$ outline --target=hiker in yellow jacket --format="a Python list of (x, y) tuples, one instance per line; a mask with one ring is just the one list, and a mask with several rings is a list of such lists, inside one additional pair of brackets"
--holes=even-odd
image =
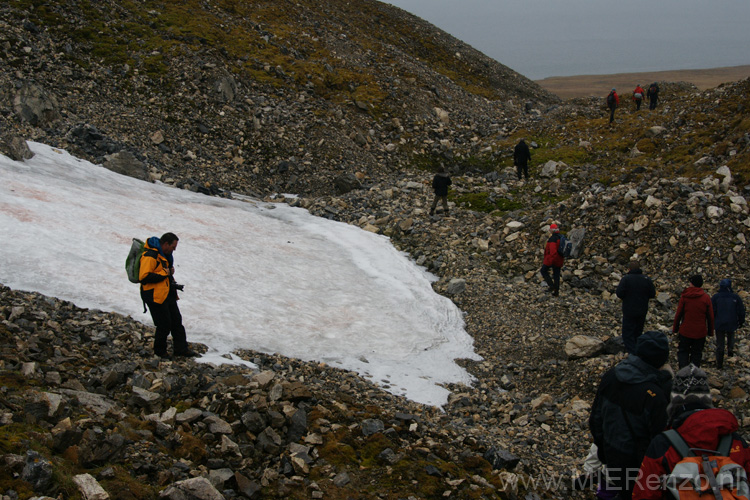
[(182, 285), (177, 285), (174, 279), (173, 253), (177, 246), (179, 239), (174, 233), (167, 232), (159, 238), (154, 236), (148, 239), (144, 246), (144, 252), (141, 257), (140, 264), (139, 280), (141, 284), (141, 298), (148, 307), (156, 328), (154, 343), (154, 354), (163, 358), (169, 358), (167, 350), (167, 338), (171, 332), (173, 340), (173, 351), (175, 356), (193, 357), (198, 355), (187, 344), (185, 328), (182, 324), (182, 317), (177, 302), (178, 298), (177, 291), (182, 289)]

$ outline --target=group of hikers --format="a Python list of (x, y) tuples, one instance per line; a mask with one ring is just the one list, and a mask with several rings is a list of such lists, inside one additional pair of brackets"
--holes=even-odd
[(657, 295), (654, 284), (642, 271), (637, 261), (632, 260), (615, 293), (622, 301), (622, 339), (628, 356), (602, 377), (591, 411), (589, 426), (594, 442), (584, 468), (598, 478), (597, 498), (606, 499), (631, 499), (696, 498), (705, 493), (722, 498), (722, 491), (737, 495), (723, 498), (747, 498), (750, 493), (746, 479), (750, 472), (750, 448), (738, 433), (739, 423), (731, 412), (713, 406), (707, 375), (700, 367), (707, 338), (716, 334), (716, 367), (722, 370), (726, 353), (730, 358), (734, 355), (735, 333), (745, 322), (745, 307), (739, 295), (733, 292), (730, 279), (721, 279), (717, 293), (710, 297), (703, 289), (702, 275), (692, 275), (680, 297), (671, 332), (678, 336), (677, 360), (679, 371), (674, 375), (668, 363), (670, 341), (665, 333), (658, 331), (643, 332), (649, 300)]
[[(650, 84), (646, 92), (638, 83), (632, 93), (632, 99), (636, 107), (636, 111), (639, 111), (644, 98), (649, 101), (649, 109), (652, 110), (656, 109), (658, 102), (660, 89), (658, 83), (656, 82)], [(606, 99), (606, 105), (610, 112), (609, 123), (613, 123), (615, 111), (619, 105), (620, 101), (619, 95), (617, 93), (616, 88), (612, 88)]]
[[(739, 425), (736, 417), (728, 410), (714, 407), (706, 373), (700, 368), (707, 337), (716, 335), (716, 367), (722, 370), (726, 355), (735, 356), (735, 332), (744, 325), (746, 312), (742, 299), (733, 291), (731, 279), (721, 279), (717, 293), (710, 297), (703, 289), (703, 277), (698, 274), (691, 276), (681, 294), (671, 329), (678, 339), (677, 358), (679, 370), (675, 375), (669, 365), (670, 341), (665, 332), (644, 330), (650, 300), (656, 297), (656, 288), (637, 261), (631, 260), (615, 291), (622, 304), (622, 341), (628, 356), (603, 375), (592, 406), (589, 422), (593, 443), (584, 465), (585, 474), (576, 479), (578, 487), (597, 484), (596, 497), (607, 500), (697, 498), (706, 493), (718, 498), (750, 498), (747, 478), (750, 473), (750, 447), (738, 433)], [(147, 305), (156, 328), (153, 349), (156, 356), (169, 359), (167, 338), (173, 336), (173, 356), (191, 357), (199, 355), (189, 348), (179, 309), (177, 291), (183, 289), (174, 279), (174, 252), (180, 239), (173, 233), (166, 233), (160, 237), (151, 237), (144, 243), (138, 275), (143, 303)], [(552, 296), (559, 296), (561, 271), (566, 254), (560, 250), (567, 243), (557, 224), (551, 223), (540, 272)], [(443, 170), (432, 180), (436, 195), (430, 213), (434, 211), (440, 199), (447, 213), (447, 189), (452, 181)]]
[[(746, 310), (741, 297), (732, 290), (732, 281), (727, 278), (720, 280), (718, 292), (710, 297), (703, 288), (703, 278), (699, 273), (689, 277), (687, 285), (681, 293), (671, 330), (677, 337), (677, 355), (678, 371), (675, 376), (669, 364), (670, 340), (664, 332), (644, 330), (650, 300), (657, 296), (653, 281), (642, 271), (638, 261), (632, 259), (614, 294), (622, 301), (622, 343), (629, 356), (603, 375), (591, 411), (589, 426), (594, 442), (584, 465), (589, 480), (597, 479), (597, 498), (610, 499), (700, 498), (683, 493), (712, 494), (721, 500), (723, 491), (730, 490), (739, 495), (722, 497), (750, 499), (747, 477), (750, 473), (750, 451), (747, 444), (737, 433), (738, 421), (730, 411), (713, 407), (706, 373), (700, 368), (707, 338), (716, 335), (715, 361), (718, 370), (724, 369), (725, 356), (734, 357), (736, 331), (744, 325)], [(551, 223), (548, 228), (550, 235), (545, 246), (543, 265), (540, 271), (550, 293), (559, 296), (561, 269), (565, 260), (560, 248), (564, 239), (557, 224)], [(702, 465), (704, 456), (708, 465)]]

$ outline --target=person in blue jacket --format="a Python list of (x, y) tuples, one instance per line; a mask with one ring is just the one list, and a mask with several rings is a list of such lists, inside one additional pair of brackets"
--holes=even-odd
[(722, 369), (724, 360), (725, 342), (726, 337), (726, 349), (729, 357), (734, 356), (735, 336), (735, 332), (744, 325), (746, 309), (742, 300), (737, 294), (731, 290), (731, 279), (721, 279), (719, 286), (719, 292), (713, 295), (711, 299), (714, 313), (714, 321), (716, 336), (716, 358), (717, 368)]

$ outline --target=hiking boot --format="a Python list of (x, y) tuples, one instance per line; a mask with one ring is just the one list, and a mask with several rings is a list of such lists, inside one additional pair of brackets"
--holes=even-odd
[(172, 358), (167, 352), (157, 353), (155, 351), (154, 355), (158, 357), (165, 360), (171, 360)]
[(200, 354), (196, 352), (189, 349), (185, 351), (183, 351), (175, 352), (174, 355), (178, 357), (186, 357), (190, 358), (191, 357), (198, 357), (201, 355)]

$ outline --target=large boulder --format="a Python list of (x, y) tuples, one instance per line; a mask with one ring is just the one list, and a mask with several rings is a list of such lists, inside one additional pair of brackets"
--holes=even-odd
[(13, 136), (5, 142), (4, 153), (11, 159), (15, 161), (21, 161), (32, 158), (34, 154), (30, 149), (25, 139), (18, 136)]
[(40, 86), (33, 84), (24, 84), (15, 94), (13, 100), (13, 107), (14, 111), (20, 120), (37, 127), (44, 127), (54, 122), (60, 118), (58, 110), (59, 106), (54, 96), (46, 93)]
[(569, 359), (588, 358), (598, 355), (604, 349), (604, 343), (600, 340), (593, 337), (582, 335), (577, 335), (570, 338), (565, 345), (565, 352)]
[(177, 482), (164, 490), (160, 494), (160, 498), (171, 500), (225, 500), (225, 498), (211, 483), (207, 478), (201, 477), (197, 477)]
[(142, 180), (148, 180), (148, 172), (145, 164), (137, 159), (130, 151), (122, 151), (120, 152), (106, 156), (102, 166), (110, 170), (120, 174), (136, 178)]

